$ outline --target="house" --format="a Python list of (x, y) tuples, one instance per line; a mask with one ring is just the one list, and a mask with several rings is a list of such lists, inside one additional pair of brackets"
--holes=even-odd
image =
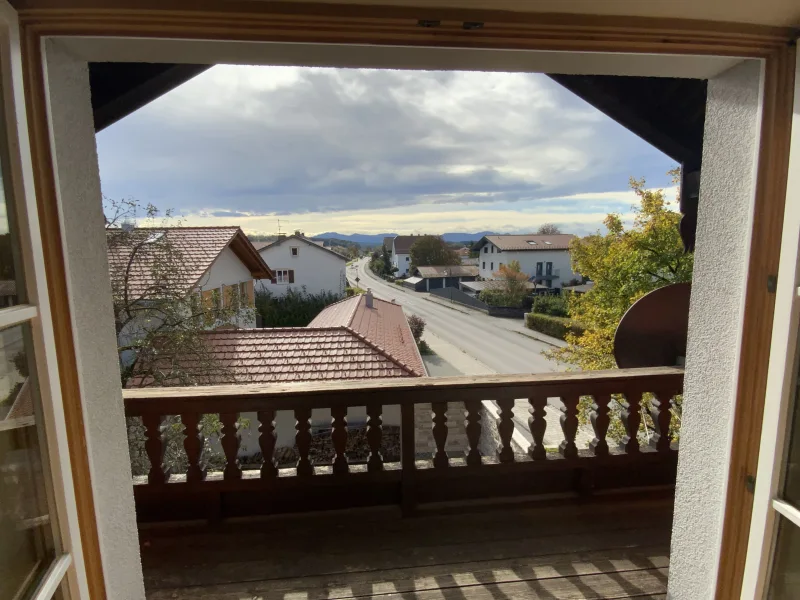
[[(118, 296), (125, 294), (147, 301), (160, 293), (152, 286), (167, 287), (172, 294), (199, 294), (203, 303), (221, 302), (223, 306), (235, 299), (252, 308), (254, 301), (254, 279), (270, 278), (273, 274), (240, 227), (169, 227), (165, 228), (142, 228), (108, 229), (106, 233), (108, 262), (113, 293)], [(236, 324), (241, 327), (255, 327), (255, 311), (246, 309)], [(165, 251), (173, 253), (174, 257), (165, 262), (160, 254)]]
[(392, 243), (391, 255), (392, 261), (392, 266), (397, 268), (396, 277), (402, 277), (408, 275), (411, 267), (410, 254), (410, 250), (412, 245), (419, 240), (422, 236), (418, 235), (407, 235), (403, 236), (397, 236), (393, 238)]
[(393, 254), (393, 241), (395, 236), (388, 236), (383, 238), (382, 248), (388, 252), (390, 256)]
[[(3, 326), (26, 330), (37, 391), (33, 396), (37, 424), (3, 429), (2, 469), (26, 453), (25, 472), (39, 484), (28, 495), (17, 477), (2, 477), (2, 540), (14, 539), (13, 553), (2, 553), (2, 597), (142, 598), (214, 594), (225, 588), (232, 598), (277, 589), (280, 594), (328, 597), (332, 572), (345, 595), (379, 593), (426, 596), (670, 597), (675, 600), (797, 598), (795, 549), (800, 520), (784, 485), (796, 473), (788, 449), (797, 447), (796, 391), (798, 254), (800, 250), (797, 36), (800, 14), (796, 0), (664, 2), (566, 1), (553, 3), (450, 0), (441, 11), (403, 0), (388, 9), (377, 0), (359, 2), (152, 2), (84, 0), (16, 0), (0, 3), (6, 51), (2, 65), (5, 217), (21, 260), (17, 306), (2, 309)], [(680, 235), (695, 261), (686, 367), (464, 377), (148, 390), (120, 391), (95, 133), (213, 64), (231, 61), (328, 67), (460, 69), (543, 72), (655, 146), (682, 168)], [(277, 474), (270, 454), (272, 413), (293, 410), (297, 421), (298, 466)], [(371, 463), (349, 468), (343, 410), (370, 406)], [(237, 461), (237, 415), (256, 410), (264, 451), (260, 468), (243, 473)], [(226, 459), (207, 473), (193, 425), (206, 413), (220, 414)], [(382, 406), (401, 405), (404, 443), (401, 462), (386, 465), (379, 454)], [(185, 423), (186, 472), (166, 473), (162, 467), (164, 419), (176, 415)], [(131, 482), (124, 415), (144, 421), (151, 472)], [(306, 430), (312, 407), (334, 412), (328, 464), (315, 465)], [(410, 406), (431, 404), (436, 445), (434, 459), (416, 461)], [(468, 441), (461, 456), (447, 456), (449, 402), (466, 404)], [(485, 456), (471, 440), (496, 419), (481, 419), (475, 404), (487, 398), (498, 401), (497, 452)], [(562, 397), (563, 443), (556, 449), (538, 444), (550, 396)], [(516, 398), (530, 404), (531, 440), (521, 461), (511, 440)], [(611, 448), (606, 432), (609, 393), (620, 399), (629, 436), (623, 448)], [(591, 396), (596, 405), (591, 448), (576, 448), (576, 404)], [(636, 436), (642, 390), (653, 392), (656, 433), (645, 448)], [(6, 497), (41, 502), (48, 514), (34, 519), (5, 507)], [(666, 428), (679, 394), (682, 399), (680, 441), (671, 441)], [(149, 522), (188, 520), (190, 527), (153, 527)], [(425, 519), (395, 519), (388, 506)], [(12, 442), (26, 446), (12, 457), (6, 450)]]
[(479, 259), (480, 278), (485, 279), (495, 279), (494, 273), (503, 265), (515, 260), (519, 262), (522, 272), (529, 274), (530, 280), (550, 288), (560, 288), (564, 283), (579, 276), (572, 271), (569, 250), (569, 242), (576, 237), (570, 234), (544, 235), (490, 235), (482, 237), (472, 248), (479, 252)]
[(448, 287), (458, 288), (461, 281), (475, 281), (479, 275), (479, 271), (478, 267), (474, 266), (452, 265), (454, 266), (425, 266), (417, 267), (414, 271), (413, 276), (414, 280), (418, 278), (422, 281), (416, 283), (424, 291)]
[(343, 296), (346, 285), (346, 257), (325, 247), (319, 242), (306, 237), (300, 231), (288, 236), (282, 236), (272, 242), (257, 242), (255, 246), (264, 261), (271, 265), (273, 277), (269, 279), (263, 279), (257, 283), (257, 288), (279, 296), (285, 294), (288, 289), (304, 290), (309, 294), (329, 293), (338, 296)]

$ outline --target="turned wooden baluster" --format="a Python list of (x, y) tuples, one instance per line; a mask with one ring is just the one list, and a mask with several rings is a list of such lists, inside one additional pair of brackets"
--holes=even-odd
[(310, 449), (312, 440), (310, 419), (311, 417), (312, 409), (294, 409), (294, 414), (297, 422), (295, 427), (297, 432), (296, 435), (296, 444), (298, 449), (299, 457), (296, 467), (297, 476), (309, 476), (314, 475), (314, 468), (312, 463), (309, 458)]
[(482, 427), (481, 422), (482, 402), (479, 400), (465, 400), (466, 416), (466, 427), (465, 427), (468, 443), (468, 452), (466, 458), (467, 465), (473, 467), (478, 467), (482, 466), (482, 460), (479, 447)]
[(445, 468), (449, 466), (449, 460), (445, 449), (448, 432), (446, 411), (448, 407), (448, 402), (432, 402), (432, 432), (436, 447), (436, 452), (433, 459), (434, 468)]
[(529, 401), (531, 407), (529, 411), (530, 416), (528, 420), (528, 424), (533, 440), (528, 450), (529, 456), (534, 460), (545, 460), (547, 456), (546, 450), (544, 444), (544, 439), (547, 423), (545, 419), (547, 401), (547, 397), (542, 395), (532, 395)]
[(670, 444), (671, 442), (669, 428), (670, 428), (672, 399), (675, 394), (672, 390), (663, 390), (654, 393), (651, 402), (650, 415), (653, 421), (655, 433), (650, 438), (649, 446), (660, 452), (669, 452), (671, 449)]
[(607, 433), (610, 422), (610, 409), (609, 405), (611, 398), (610, 394), (595, 394), (593, 397), (593, 403), (591, 407), (590, 419), (594, 433), (594, 437), (589, 445), (595, 456), (609, 456), (609, 447), (606, 438)]
[(226, 465), (224, 471), (224, 480), (230, 480), (241, 479), (242, 473), (238, 458), (238, 453), (240, 442), (239, 424), (237, 422), (239, 415), (238, 413), (220, 413), (220, 420), (222, 423), (222, 434), (221, 443), (226, 459)]
[(347, 407), (335, 407), (331, 409), (332, 425), (331, 438), (334, 449), (333, 474), (345, 474), (349, 472), (348, 460), (346, 455), (347, 431), (347, 422), (346, 418), (347, 412)]
[(164, 484), (169, 478), (169, 469), (164, 466), (164, 455), (166, 448), (164, 432), (162, 425), (163, 416), (154, 414), (144, 414), (142, 419), (146, 434), (145, 449), (151, 465), (148, 475), (148, 483), (152, 485), (157, 485)]
[(201, 415), (196, 413), (181, 414), (185, 435), (184, 442), (184, 447), (188, 461), (187, 480), (190, 483), (203, 481), (206, 477), (206, 470), (205, 466), (202, 462), (204, 439), (200, 426), (200, 419)]
[(514, 429), (513, 415), (514, 399), (501, 399), (496, 401), (500, 409), (500, 414), (497, 420), (497, 428), (501, 444), (498, 453), (498, 460), (502, 463), (514, 462), (515, 459), (511, 440), (513, 435)]
[(260, 474), (262, 478), (272, 478), (277, 477), (278, 471), (276, 461), (274, 457), (274, 452), (276, 444), (275, 421), (276, 411), (272, 409), (257, 412), (257, 417), (259, 421), (259, 444), (262, 455)]
[(577, 446), (575, 442), (578, 426), (578, 411), (579, 395), (565, 395), (560, 398), (563, 405), (560, 409), (561, 413), (560, 421), (562, 430), (564, 434), (564, 438), (559, 447), (559, 451), (564, 458), (576, 458), (578, 454)]
[(382, 405), (373, 403), (369, 403), (366, 408), (368, 417), (366, 434), (370, 452), (367, 464), (368, 472), (382, 471), (384, 467), (384, 461), (381, 453), (382, 431)]
[(640, 404), (641, 400), (641, 392), (637, 391), (623, 394), (620, 404), (622, 408), (621, 415), (621, 420), (625, 428), (626, 432), (622, 439), (622, 446), (627, 454), (640, 454), (640, 449), (638, 439), (638, 433), (641, 422)]

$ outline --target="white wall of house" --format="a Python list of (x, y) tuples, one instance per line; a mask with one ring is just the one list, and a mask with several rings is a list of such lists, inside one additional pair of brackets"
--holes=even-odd
[[(232, 286), (251, 281), (253, 276), (247, 267), (230, 248), (225, 248), (220, 254), (198, 283), (197, 291), (220, 290), (224, 286)], [(237, 323), (240, 327), (249, 328), (255, 328), (255, 312), (251, 309), (243, 312)]]
[(395, 275), (398, 277), (407, 275), (409, 273), (410, 265), (410, 254), (398, 254), (392, 253), (392, 266), (399, 268)]
[[(522, 271), (530, 276), (536, 275), (537, 263), (542, 263), (542, 273), (546, 273), (547, 263), (552, 263), (553, 274), (558, 272), (559, 278), (553, 279), (552, 287), (561, 287), (572, 279), (581, 277), (572, 271), (569, 251), (565, 250), (539, 251), (500, 251), (494, 244), (488, 243), (481, 249), (478, 261), (480, 276), (484, 279), (495, 279), (493, 273), (497, 271), (501, 264), (507, 264), (514, 260), (519, 261)], [(546, 285), (546, 281), (540, 282)]]
[[(299, 240), (289, 239), (280, 244), (269, 246), (259, 252), (272, 271), (292, 269), (294, 273), (294, 283), (272, 283), (268, 280), (259, 280), (256, 284), (256, 289), (266, 290), (277, 296), (284, 295), (290, 286), (297, 291), (303, 288), (310, 294), (325, 292), (343, 295), (346, 284), (346, 259), (316, 245)], [(292, 248), (297, 248), (297, 256), (292, 256)]]
[[(753, 60), (739, 65), (710, 80), (708, 84), (697, 235), (690, 312), (679, 460), (670, 559), (669, 597), (678, 600), (702, 600), (714, 598), (720, 552), (730, 456), (732, 423), (736, 400), (738, 359), (741, 349), (746, 277), (748, 266), (758, 146), (756, 142), (761, 116), (761, 65)], [(763, 280), (766, 286), (766, 272), (749, 273)]]

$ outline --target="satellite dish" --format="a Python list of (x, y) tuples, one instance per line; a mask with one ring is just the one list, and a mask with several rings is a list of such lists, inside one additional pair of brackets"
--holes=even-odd
[(690, 283), (677, 283), (660, 288), (647, 294), (635, 302), (624, 315), (617, 328), (614, 340), (614, 356), (619, 368), (634, 368), (683, 365), (686, 353), (688, 326), (689, 304), (691, 287)]

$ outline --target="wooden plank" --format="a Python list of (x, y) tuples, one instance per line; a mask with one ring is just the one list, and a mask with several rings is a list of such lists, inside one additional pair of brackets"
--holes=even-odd
[(361, 597), (365, 595), (416, 592), (439, 589), (443, 580), (450, 580), (453, 584), (470, 586), (476, 581), (493, 581), (497, 584), (560, 577), (566, 575), (590, 575), (669, 567), (669, 546), (663, 545), (631, 549), (627, 548), (498, 560), (492, 559), (474, 562), (372, 571), (230, 584), (214, 586), (174, 588), (148, 591), (147, 597), (152, 600), (166, 600), (178, 597), (187, 599), (200, 598), (211, 600), (240, 600), (246, 593), (248, 598), (258, 595), (264, 600), (283, 600), (287, 594), (303, 595), (304, 600), (329, 600)]
[(326, 554), (316, 552), (315, 540), (311, 537), (303, 550), (286, 550), (282, 547), (276, 548), (274, 541), (270, 545), (273, 551), (270, 557), (262, 560), (250, 560), (244, 559), (229, 563), (220, 562), (221, 555), (209, 555), (206, 564), (182, 566), (181, 556), (173, 556), (170, 562), (162, 561), (160, 566), (147, 567), (144, 574), (145, 584), (149, 589), (172, 587), (199, 586), (291, 577), (299, 578), (312, 576), (403, 568), (482, 561), (488, 559), (505, 559), (616, 548), (634, 548), (639, 546), (669, 544), (670, 531), (662, 527), (657, 529), (617, 530), (598, 534), (576, 533), (556, 535), (546, 539), (519, 539), (463, 544), (444, 544), (436, 546), (391, 548), (363, 551), (357, 548), (347, 554)]

